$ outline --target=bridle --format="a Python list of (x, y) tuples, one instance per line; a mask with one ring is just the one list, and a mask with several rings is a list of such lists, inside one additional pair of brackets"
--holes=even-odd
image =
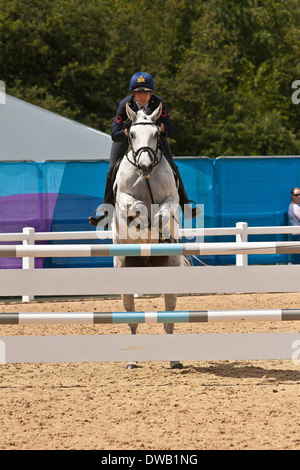
[[(155, 126), (159, 130), (160, 130), (159, 126), (154, 123), (150, 122), (136, 122), (131, 124), (128, 134), (128, 149), (126, 153), (127, 160), (133, 165), (139, 169), (139, 160), (141, 156), (142, 152), (148, 152), (151, 161), (152, 167), (157, 166), (160, 162), (163, 154), (158, 155), (159, 146), (160, 142), (160, 133), (157, 138), (156, 150), (148, 146), (144, 146), (139, 148), (135, 151), (133, 148), (131, 135), (130, 134), (130, 130), (132, 126), (141, 125), (148, 125)], [(133, 162), (128, 155), (130, 150), (132, 152)]]

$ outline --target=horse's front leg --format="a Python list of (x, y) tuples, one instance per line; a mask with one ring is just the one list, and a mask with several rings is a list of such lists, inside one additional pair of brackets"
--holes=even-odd
[[(134, 296), (133, 294), (123, 294), (122, 298), (124, 307), (126, 311), (135, 311)], [(133, 361), (130, 362), (126, 364), (126, 369), (133, 369), (138, 367), (137, 362)], [(131, 334), (135, 335), (137, 332), (138, 324), (129, 324), (130, 330), (131, 330)]]
[[(177, 299), (177, 295), (175, 294), (164, 294), (165, 304), (165, 310), (168, 311), (174, 311), (176, 307)], [(164, 323), (164, 329), (166, 334), (173, 334), (174, 330), (174, 323)], [(183, 365), (180, 361), (176, 360), (178, 361), (170, 361), (170, 368), (173, 369), (183, 369)]]
[(142, 201), (136, 199), (131, 196), (126, 194), (122, 198), (119, 202), (117, 210), (119, 211), (118, 222), (119, 220), (119, 239), (126, 240), (130, 240), (134, 241), (140, 238), (148, 237), (148, 223), (149, 217), (147, 208)]
[(178, 205), (171, 196), (165, 200), (160, 206), (154, 217), (154, 225), (158, 231), (160, 235), (160, 239), (163, 241), (172, 241), (178, 238), (179, 223), (178, 212)]

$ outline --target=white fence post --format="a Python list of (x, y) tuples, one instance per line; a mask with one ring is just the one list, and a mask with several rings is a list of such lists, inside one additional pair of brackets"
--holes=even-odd
[[(236, 241), (237, 243), (242, 242), (247, 242), (248, 240), (248, 224), (244, 222), (238, 222), (235, 227), (241, 231), (241, 233), (237, 233), (236, 237)], [(236, 257), (236, 266), (248, 266), (248, 255), (246, 254), (237, 254)]]
[[(27, 235), (27, 239), (23, 241), (23, 245), (34, 245), (35, 243), (35, 229), (31, 227), (26, 227), (24, 228), (23, 229), (23, 233)], [(23, 257), (22, 260), (22, 269), (30, 270), (34, 270), (35, 264), (35, 258), (33, 257)], [(34, 300), (34, 295), (23, 295), (22, 297), (22, 301), (24, 302), (28, 302)]]

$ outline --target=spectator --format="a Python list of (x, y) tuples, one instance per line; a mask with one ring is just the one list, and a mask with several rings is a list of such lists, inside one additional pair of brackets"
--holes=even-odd
[[(291, 198), (292, 200), (289, 206), (288, 212), (289, 224), (293, 226), (300, 226), (300, 205), (299, 207), (300, 199), (300, 187), (296, 187), (292, 189), (291, 194)], [(300, 254), (292, 254), (291, 256), (291, 260), (292, 264), (300, 264)], [(296, 234), (292, 234), (292, 241), (300, 241), (300, 233)]]

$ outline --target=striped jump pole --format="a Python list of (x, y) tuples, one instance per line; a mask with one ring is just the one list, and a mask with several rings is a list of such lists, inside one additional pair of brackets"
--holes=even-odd
[(246, 242), (236, 243), (227, 242), (225, 243), (182, 243), (160, 244), (111, 244), (99, 245), (95, 244), (61, 245), (10, 245), (0, 246), (0, 257), (93, 257), (116, 256), (145, 256), (198, 255), (205, 255), (268, 254), (277, 254), (300, 253), (300, 242)]
[(194, 323), (217, 322), (262, 321), (300, 321), (300, 309), (276, 309), (272, 310), (241, 310), (199, 311), (175, 311), (171, 312), (165, 311), (135, 312), (44, 312), (19, 313), (0, 313), (0, 325), (4, 325), (57, 324), (104, 324), (153, 323)]

